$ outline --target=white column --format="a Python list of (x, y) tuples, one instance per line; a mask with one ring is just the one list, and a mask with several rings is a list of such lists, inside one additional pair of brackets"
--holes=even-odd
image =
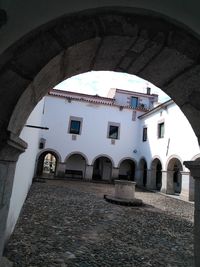
[(65, 172), (66, 164), (65, 162), (58, 162), (56, 172), (56, 176), (60, 177), (64, 177), (65, 176)]
[(87, 180), (92, 180), (93, 172), (93, 165), (86, 165), (85, 174), (85, 175), (84, 179)]
[(136, 169), (135, 174), (135, 181), (137, 185), (142, 185), (141, 172), (141, 170), (140, 169)]
[(147, 170), (147, 180), (146, 187), (147, 189), (151, 189), (152, 190), (156, 188), (155, 183), (156, 177), (154, 175), (155, 173), (151, 170)]
[(190, 174), (191, 173), (182, 171), (180, 172), (181, 174), (181, 193), (180, 195), (188, 200), (189, 200), (189, 186)]
[(113, 167), (112, 170), (112, 176), (111, 174), (112, 180), (114, 180), (119, 178), (119, 168), (117, 168)]
[(167, 191), (167, 171), (162, 171), (162, 186), (160, 191), (163, 193), (166, 193)]
[(169, 194), (174, 194), (175, 192), (174, 185), (173, 174), (174, 176), (174, 171), (167, 171), (167, 182), (166, 193)]

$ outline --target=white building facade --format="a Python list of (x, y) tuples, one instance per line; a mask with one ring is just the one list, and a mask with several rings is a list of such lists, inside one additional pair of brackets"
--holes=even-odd
[(191, 126), (186, 118), (177, 105), (172, 100), (171, 99), (139, 117), (140, 122), (140, 138), (139, 145), (140, 149), (139, 153), (146, 165), (147, 172), (146, 174), (147, 178), (142, 174), (137, 182), (146, 186), (151, 189), (156, 189), (169, 194), (181, 194), (189, 200), (194, 201), (194, 188), (193, 179), (190, 175), (188, 169), (184, 167), (183, 162), (187, 160), (200, 160), (200, 152), (197, 138), (196, 137)]
[(87, 180), (98, 180), (111, 181), (118, 178), (135, 180), (139, 186), (143, 186), (149, 189), (158, 190), (168, 194), (180, 194), (189, 200), (193, 200), (194, 196), (193, 180), (188, 171), (182, 163), (186, 160), (198, 160), (200, 156), (198, 141), (188, 121), (175, 103), (171, 100), (155, 107), (158, 99), (158, 95), (150, 94), (149, 87), (146, 94), (117, 89), (111, 89), (108, 94), (108, 98), (69, 92), (57, 90), (51, 90), (48, 96), (45, 97), (42, 118), (42, 125), (50, 129), (46, 131), (41, 131), (40, 138), (40, 148), (37, 158), (35, 175), (41, 177), (48, 177), (81, 178)]
[(20, 156), (17, 165), (7, 225), (6, 240), (12, 231), (16, 222), (32, 181), (33, 177), (56, 179), (57, 178), (68, 179), (70, 178), (110, 182), (116, 179), (125, 179), (134, 180), (139, 185), (149, 189), (161, 191), (164, 193), (182, 195), (189, 200), (194, 201), (194, 182), (188, 170), (183, 165), (184, 160), (200, 160), (200, 152), (197, 139), (188, 121), (175, 103), (171, 100), (155, 107), (158, 100), (158, 96), (150, 93), (149, 87), (146, 94), (117, 89), (111, 89), (107, 97), (101, 97), (97, 95), (89, 95), (63, 91), (53, 89), (37, 106), (26, 123), (31, 127), (25, 127), (20, 136), (28, 142), (28, 148), (25, 153)]
[[(50, 129), (47, 131), (43, 131), (40, 136), (41, 144), (41, 149), (37, 159), (37, 167), (36, 175), (45, 175), (42, 168), (43, 162), (47, 154), (52, 154), (54, 158), (54, 163), (50, 163), (55, 165), (53, 175), (62, 177), (71, 176), (88, 180), (99, 179), (111, 181), (113, 179), (121, 177), (127, 178), (129, 175), (133, 180), (138, 159), (137, 154), (133, 152), (137, 150), (137, 145), (139, 126), (137, 117), (143, 114), (151, 107), (152, 103), (157, 101), (157, 95), (144, 94), (125, 91), (119, 97), (119, 92), (115, 89), (118, 94), (117, 99), (100, 97), (61, 91), (57, 90), (53, 90), (46, 96), (42, 118), (42, 124)], [(48, 173), (47, 177), (52, 176), (52, 173)], [(145, 106), (141, 103), (145, 101)]]

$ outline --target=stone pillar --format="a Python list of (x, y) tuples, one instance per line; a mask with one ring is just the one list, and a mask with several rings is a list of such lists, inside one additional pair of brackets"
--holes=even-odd
[(65, 162), (58, 162), (56, 172), (56, 176), (60, 177), (64, 177), (65, 176), (65, 172), (66, 164)]
[(93, 172), (93, 165), (86, 165), (85, 174), (85, 175), (84, 179), (87, 180), (92, 180)]
[(162, 171), (162, 186), (160, 191), (163, 193), (166, 193), (167, 191), (167, 171)]
[(174, 171), (167, 171), (167, 181), (166, 185), (167, 183), (166, 192), (168, 194), (174, 194), (175, 192), (174, 185), (173, 174), (174, 176)]
[(5, 239), (4, 241), (4, 239), (6, 228), (7, 219), (12, 191), (14, 175), (15, 173), (16, 163), (20, 154), (26, 150), (27, 144), (22, 140), (18, 137), (12, 134), (10, 134), (9, 138), (5, 143), (3, 147), (0, 151), (0, 267), (1, 265), (1, 260), (3, 252)]
[(153, 172), (151, 170), (147, 170), (147, 180), (146, 187), (147, 189), (151, 189), (151, 190), (156, 188), (155, 183), (155, 179), (156, 179)]
[(195, 183), (194, 179), (190, 174), (189, 179), (189, 201), (194, 201), (194, 191), (195, 185), (194, 185)]
[(112, 170), (111, 179), (114, 180), (118, 179), (119, 177), (119, 168), (117, 168), (113, 167)]
[(135, 181), (137, 185), (142, 185), (141, 176), (141, 170), (140, 169), (136, 169), (135, 172)]
[(195, 181), (195, 192), (194, 217), (194, 251), (195, 267), (199, 267), (200, 265), (200, 222), (200, 162), (196, 161), (185, 161), (184, 164), (190, 171)]
[(181, 191), (180, 195), (188, 200), (189, 200), (189, 188), (190, 174), (189, 172), (181, 171), (180, 170), (181, 176)]

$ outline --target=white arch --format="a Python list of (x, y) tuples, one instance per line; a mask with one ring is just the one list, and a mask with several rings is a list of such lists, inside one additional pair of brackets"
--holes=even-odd
[(64, 161), (64, 162), (68, 162), (67, 161), (71, 156), (76, 155), (82, 155), (80, 156), (84, 157), (85, 160), (87, 165), (88, 165), (88, 160), (87, 156), (83, 153), (79, 151), (72, 151), (74, 152), (70, 152), (66, 157)]
[(200, 153), (196, 154), (195, 156), (193, 156), (191, 160), (194, 161), (198, 159), (200, 159)]
[(152, 169), (152, 165), (154, 161), (155, 160), (159, 160), (162, 166), (163, 169), (163, 163), (160, 156), (156, 155), (152, 158), (150, 165), (151, 170)]
[(129, 157), (125, 157), (121, 159), (118, 163), (117, 167), (119, 168), (122, 162), (126, 160), (130, 160), (131, 161), (135, 164), (135, 169), (137, 166), (137, 161), (133, 158)]
[(171, 160), (174, 159), (178, 160), (181, 164), (182, 168), (182, 172), (184, 169), (184, 167), (182, 159), (180, 158), (181, 157), (175, 154), (172, 155), (168, 158), (165, 166), (165, 170), (168, 170), (168, 166)]
[(38, 161), (39, 157), (44, 153), (46, 152), (47, 154), (48, 152), (53, 154), (56, 156), (57, 156), (58, 162), (61, 162), (62, 159), (60, 153), (57, 151), (53, 149), (49, 148), (46, 148), (42, 150), (37, 154), (36, 161)]
[(104, 157), (108, 158), (111, 162), (112, 163), (112, 167), (115, 167), (114, 160), (112, 159), (113, 158), (105, 154), (100, 154), (96, 156), (92, 161), (92, 165), (94, 165), (95, 160), (99, 158)]

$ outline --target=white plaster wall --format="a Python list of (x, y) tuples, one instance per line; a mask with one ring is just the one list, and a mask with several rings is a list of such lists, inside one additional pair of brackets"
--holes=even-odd
[[(28, 143), (28, 147), (26, 151), (22, 154), (20, 156), (18, 160), (15, 173), (13, 186), (8, 217), (7, 222), (6, 236), (6, 240), (8, 239), (13, 230), (16, 223), (22, 207), (25, 200), (30, 187), (32, 183), (32, 179), (34, 174), (36, 156), (38, 152), (39, 134), (40, 130), (26, 127), (24, 127), (21, 133), (20, 138), (21, 138)], [(43, 107), (43, 100), (39, 102), (39, 103), (32, 112), (28, 120), (27, 119), (27, 124), (36, 125), (41, 126), (41, 115)]]
[(150, 107), (150, 103), (149, 99), (142, 97), (137, 98), (139, 99), (139, 105), (143, 104), (145, 108), (149, 108)]
[(114, 95), (115, 101), (116, 104), (126, 106), (131, 104), (131, 97), (134, 96), (132, 97), (137, 97), (138, 99), (138, 105), (143, 104), (147, 107), (145, 108), (149, 108), (150, 104), (150, 102), (149, 98), (140, 96), (140, 95), (135, 94), (135, 96), (132, 92), (132, 94), (116, 92), (115, 97)]
[(118, 92), (116, 92), (114, 98), (115, 98), (115, 102), (116, 104), (125, 106), (130, 105), (130, 101), (129, 101), (128, 97), (130, 97), (129, 95), (120, 93)]
[[(162, 109), (141, 119), (141, 125), (139, 137), (140, 148), (139, 152), (141, 157), (144, 156), (146, 159), (148, 164), (148, 168), (150, 168), (150, 164), (153, 158), (159, 155), (159, 158), (161, 158), (163, 170), (166, 170), (167, 161), (171, 158), (169, 157), (178, 156), (182, 162), (187, 160), (191, 160), (194, 156), (200, 152), (198, 142), (196, 137), (191, 126), (185, 116), (181, 111), (177, 105), (171, 104), (166, 109)], [(164, 138), (157, 138), (157, 131), (158, 123), (164, 120), (165, 126), (165, 131)], [(148, 139), (146, 142), (142, 142), (142, 132), (144, 124), (148, 129)], [(167, 150), (169, 138), (170, 140), (169, 147)], [(183, 167), (184, 170), (188, 170), (184, 166)]]
[[(118, 163), (122, 158), (127, 157), (135, 158), (137, 155), (133, 154), (133, 150), (138, 148), (137, 147), (138, 122), (132, 120), (132, 110), (124, 108), (121, 112), (118, 107), (113, 107), (105, 105), (94, 104), (85, 102), (73, 101), (70, 103), (65, 99), (57, 97), (47, 96), (45, 99), (45, 111), (43, 117), (43, 125), (49, 127), (49, 131), (42, 132), (41, 137), (46, 139), (45, 149), (50, 148), (59, 152), (63, 161), (71, 152), (78, 151), (86, 155), (90, 165), (97, 155), (107, 155), (113, 159), (115, 167)], [(74, 116), (83, 118), (82, 132), (81, 135), (77, 135), (76, 140), (72, 140), (72, 135), (68, 133), (69, 117)], [(111, 139), (107, 139), (108, 122), (120, 123), (120, 139), (115, 141), (115, 145), (111, 144)], [(142, 113), (138, 112), (137, 116)]]

